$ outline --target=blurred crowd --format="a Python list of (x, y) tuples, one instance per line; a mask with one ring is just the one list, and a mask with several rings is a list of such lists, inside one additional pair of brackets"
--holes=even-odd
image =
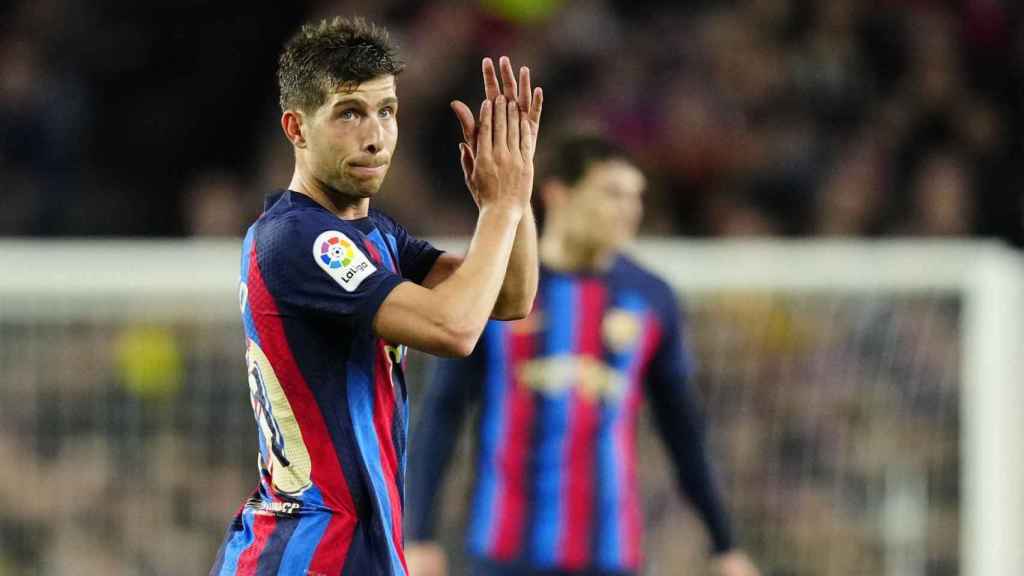
[(646, 0), (365, 0), (256, 4), (244, 3), (15, 0), (0, 12), (0, 235), (236, 236), (261, 209), (261, 195), (289, 181), (292, 153), (278, 126), (275, 72), (277, 50), (303, 20), (336, 14), (361, 14), (389, 26), (409, 62), (400, 80), (401, 144), (379, 204), (420, 235), (468, 234), (474, 222), (474, 206), (463, 186), (457, 159), (458, 128), (447, 102), (456, 97), (474, 104), (481, 96), (479, 58), (504, 54), (531, 66), (545, 93), (544, 139), (568, 130), (603, 129), (630, 149), (650, 174), (646, 233), (683, 235), (994, 236), (1022, 244), (1022, 194), (1015, 168), (1023, 160), (1024, 10), (1010, 0), (737, 0), (677, 2)]

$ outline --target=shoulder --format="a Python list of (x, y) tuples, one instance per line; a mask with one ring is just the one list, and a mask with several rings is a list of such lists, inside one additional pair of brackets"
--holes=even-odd
[(256, 248), (261, 264), (272, 270), (281, 265), (308, 267), (314, 264), (320, 265), (323, 259), (328, 266), (335, 260), (342, 262), (350, 258), (364, 259), (366, 250), (360, 233), (353, 225), (323, 211), (309, 208), (299, 208), (276, 214), (267, 214), (262, 218), (255, 237)]
[(346, 221), (337, 218), (321, 210), (306, 208), (299, 208), (282, 213), (265, 215), (261, 220), (257, 232), (258, 240), (262, 245), (283, 246), (294, 246), (307, 244), (325, 232), (336, 231), (354, 240), (358, 238), (358, 232), (356, 228)]
[(383, 231), (395, 234), (406, 231), (394, 218), (381, 211), (373, 208), (370, 208), (368, 215), (374, 224)]
[(677, 305), (677, 299), (675, 291), (665, 280), (652, 271), (638, 263), (627, 255), (621, 255), (616, 262), (614, 272), (617, 281), (641, 293), (659, 305), (669, 305), (673, 307)]

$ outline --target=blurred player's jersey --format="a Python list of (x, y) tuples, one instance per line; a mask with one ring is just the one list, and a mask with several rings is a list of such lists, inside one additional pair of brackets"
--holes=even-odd
[[(621, 256), (606, 274), (568, 275), (542, 267), (535, 309), (527, 319), (512, 323), (491, 322), (470, 359), (442, 362), (426, 397), (413, 443), (413, 468), (410, 473), (409, 539), (432, 540), (437, 484), (467, 402), (479, 398), (481, 409), (477, 432), (476, 476), (467, 536), (470, 555), (494, 566), (517, 566), (525, 570), (601, 571), (605, 573), (635, 572), (640, 565), (642, 520), (637, 490), (635, 432), (638, 411), (646, 391), (671, 410), (666, 416), (688, 427), (698, 419), (683, 409), (690, 364), (683, 347), (677, 303), (668, 285)], [(691, 442), (691, 435), (674, 431), (665, 435), (668, 442)]]
[(243, 244), (240, 285), (240, 301), (247, 346), (246, 355), (251, 402), (259, 432), (259, 489), (237, 514), (211, 574), (406, 574), (402, 543), (403, 490), (408, 412), (403, 369), (404, 347), (391, 345), (373, 334), (372, 321), (383, 300), (403, 279), (421, 283), (440, 253), (428, 244), (413, 238), (390, 218), (371, 209), (368, 218), (341, 220), (305, 195), (287, 190), (269, 198), (265, 212), (249, 230)]

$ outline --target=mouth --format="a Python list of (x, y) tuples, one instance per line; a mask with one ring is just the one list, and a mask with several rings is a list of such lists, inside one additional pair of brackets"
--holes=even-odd
[(356, 176), (364, 178), (381, 177), (385, 175), (388, 168), (388, 162), (367, 162), (365, 163), (351, 163), (349, 166), (349, 171)]

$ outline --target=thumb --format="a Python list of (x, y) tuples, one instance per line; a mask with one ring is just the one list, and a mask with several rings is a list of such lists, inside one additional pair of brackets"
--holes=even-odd
[(464, 143), (459, 143), (460, 155), (460, 161), (463, 171), (467, 178), (472, 174), (475, 162), (472, 151), (468, 145)]
[(464, 141), (475, 148), (476, 124), (473, 113), (466, 104), (458, 100), (453, 100), (450, 105), (456, 116), (463, 134)]

